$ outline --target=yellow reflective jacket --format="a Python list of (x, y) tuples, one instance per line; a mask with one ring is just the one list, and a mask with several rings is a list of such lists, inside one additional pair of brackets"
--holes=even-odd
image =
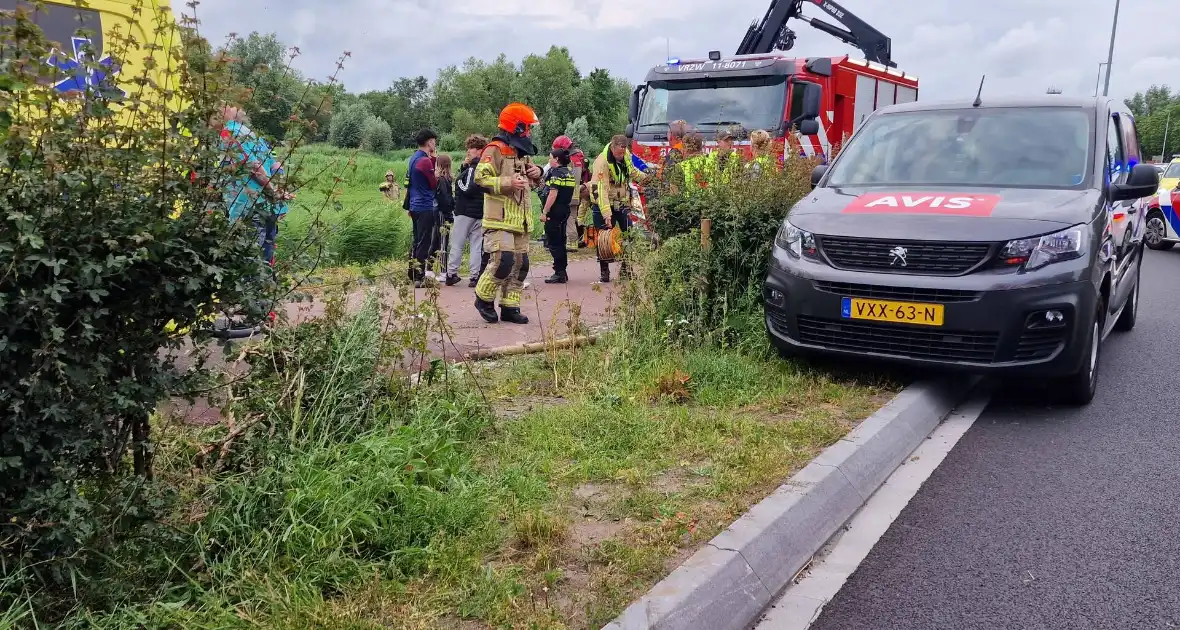
[(644, 175), (633, 165), (631, 153), (628, 149), (622, 161), (615, 162), (610, 159), (610, 145), (608, 144), (594, 161), (591, 179), (591, 197), (602, 213), (617, 208), (629, 208), (631, 204), (631, 193), (629, 185), (633, 179)]
[[(518, 234), (526, 234), (530, 232), (529, 221), (531, 214), (531, 196), (528, 189), (515, 191), (510, 186), (513, 176), (520, 175), (528, 178), (528, 167), (532, 164), (529, 158), (521, 155), (502, 140), (495, 139), (484, 149), (476, 169), (475, 182), (485, 190), (483, 225), (484, 230), (502, 230)], [(540, 183), (538, 179), (529, 178), (532, 185)]]
[(724, 162), (724, 166), (722, 166), (719, 151), (714, 151), (705, 156), (704, 163), (705, 174), (710, 183), (723, 184), (731, 180), (735, 175), (741, 171), (741, 156), (736, 150), (729, 153)]

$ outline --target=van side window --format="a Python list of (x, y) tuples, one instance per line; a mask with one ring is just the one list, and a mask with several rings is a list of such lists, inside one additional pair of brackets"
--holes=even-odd
[(1106, 183), (1121, 183), (1121, 176), (1126, 162), (1122, 144), (1121, 136), (1116, 118), (1110, 117), (1108, 121), (1107, 143), (1106, 150), (1107, 168)]

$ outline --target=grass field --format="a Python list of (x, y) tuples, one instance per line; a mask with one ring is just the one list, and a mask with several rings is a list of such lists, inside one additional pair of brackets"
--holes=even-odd
[[(312, 365), (319, 373), (286, 375), (316, 399), (288, 417), (294, 397), (269, 401), (281, 416), (275, 440), (255, 437), (273, 451), (249, 474), (194, 478), (190, 457), (207, 438), (196, 428), (174, 424), (161, 427), (160, 461), (179, 487), (204, 486), (176, 517), (194, 525), (203, 565), (199, 595), (178, 606), (167, 600), (92, 621), (94, 627), (123, 630), (149, 619), (148, 627), (228, 628), (332, 628), (592, 630), (602, 626), (734, 519), (846, 433), (898, 390), (899, 384), (870, 375), (832, 374), (773, 358), (717, 348), (678, 348), (660, 341), (608, 333), (597, 346), (453, 367), (421, 387), (412, 402), (391, 406), (379, 398), (366, 408), (350, 401), (368, 399), (363, 384), (381, 343), (379, 315), (374, 309), (346, 324), (334, 338), (347, 342)], [(295, 333), (276, 356), (303, 366), (297, 356), (318, 352), (318, 338)], [(280, 382), (273, 393), (292, 389)]]
[[(322, 266), (329, 267), (372, 264), (393, 259), (403, 260), (408, 256), (411, 234), (411, 223), (402, 207), (386, 199), (378, 188), (389, 170), (393, 171), (400, 186), (405, 175), (412, 150), (404, 149), (380, 155), (319, 144), (298, 149), (287, 161), (288, 170), (295, 179), (305, 182), (280, 230), (278, 250), (280, 255), (307, 247), (309, 232), (318, 235), (327, 246)], [(539, 220), (540, 206), (534, 194), (533, 236), (538, 239), (543, 229)], [(464, 153), (452, 153), (456, 174)]]

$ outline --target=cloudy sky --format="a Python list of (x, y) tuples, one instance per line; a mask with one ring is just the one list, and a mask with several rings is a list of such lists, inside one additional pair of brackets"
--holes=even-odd
[[(733, 53), (751, 20), (763, 17), (770, 0), (203, 0), (197, 10), (204, 34), (216, 43), (229, 33), (276, 32), (284, 42), (303, 50), (297, 65), (307, 76), (327, 77), (342, 51), (353, 53), (340, 77), (350, 92), (384, 88), (399, 76), (424, 74), (432, 79), (439, 68), (472, 57), (491, 59), (503, 52), (516, 61), (530, 53), (544, 53), (552, 43), (567, 45), (583, 73), (601, 66), (636, 83), (670, 51), (673, 56), (704, 56), (711, 48)], [(844, 6), (892, 38), (894, 59), (900, 68), (920, 78), (920, 100), (973, 96), (981, 74), (988, 74), (986, 94), (1043, 93), (1050, 85), (1074, 95), (1093, 94), (1100, 64), (1106, 59), (1115, 0), (841, 0)], [(1180, 88), (1180, 36), (1176, 32), (1178, 0), (1127, 0), (1122, 3), (1110, 94), (1125, 97), (1154, 83)], [(858, 52), (801, 22), (793, 27), (799, 35), (794, 53), (800, 56), (830, 56)], [(805, 15), (821, 16), (820, 8), (807, 5)]]

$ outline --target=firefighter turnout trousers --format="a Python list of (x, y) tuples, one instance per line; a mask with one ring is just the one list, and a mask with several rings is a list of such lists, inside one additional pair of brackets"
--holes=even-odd
[(529, 272), (529, 260), (528, 255), (529, 235), (503, 230), (488, 230), (484, 236), (483, 251), (488, 260), (485, 268), (478, 281), (475, 291), (478, 298), (486, 302), (493, 302), (500, 293), (500, 306), (510, 308), (519, 307), (522, 297), (523, 283)]

